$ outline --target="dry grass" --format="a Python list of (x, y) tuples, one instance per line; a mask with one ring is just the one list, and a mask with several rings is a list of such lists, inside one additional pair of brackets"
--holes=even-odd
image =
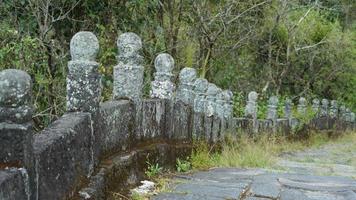
[[(307, 140), (299, 141), (290, 141), (284, 137), (265, 134), (258, 137), (253, 138), (246, 135), (241, 135), (240, 137), (236, 138), (229, 137), (223, 145), (220, 153), (212, 153), (211, 149), (203, 142), (196, 144), (196, 148), (191, 158), (193, 169), (206, 169), (212, 167), (250, 167), (271, 168), (280, 154), (286, 152), (301, 150), (313, 147), (319, 147), (327, 143), (342, 143), (350, 141), (356, 142), (356, 133), (349, 133), (337, 138), (331, 138), (326, 134), (313, 133)], [(356, 145), (349, 145), (351, 146), (349, 151), (355, 151)]]

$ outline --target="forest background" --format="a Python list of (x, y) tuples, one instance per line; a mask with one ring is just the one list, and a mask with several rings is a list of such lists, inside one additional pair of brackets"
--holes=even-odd
[(78, 31), (87, 30), (96, 33), (100, 43), (100, 52), (98, 58), (104, 88), (103, 101), (111, 97), (113, 66), (117, 65), (116, 57), (117, 53), (116, 40), (119, 34), (126, 32), (134, 32), (142, 38), (144, 44), (142, 54), (145, 58), (145, 83), (144, 92), (147, 97), (154, 71), (153, 60), (158, 54), (164, 52), (170, 53), (175, 59), (175, 83), (180, 69), (190, 67), (197, 69), (199, 75), (225, 89), (234, 91), (234, 111), (236, 116), (241, 116), (248, 92), (254, 90), (259, 93), (260, 117), (265, 110), (266, 99), (272, 95), (279, 95), (281, 107), (284, 99), (288, 95), (296, 104), (299, 97), (334, 99), (344, 103), (356, 112), (356, 1), (352, 0), (0, 0), (0, 69), (15, 68), (27, 71), (34, 79), (34, 100), (36, 111), (34, 118), (36, 130), (40, 130), (64, 113), (65, 107), (67, 63), (70, 59), (69, 44), (71, 37)]

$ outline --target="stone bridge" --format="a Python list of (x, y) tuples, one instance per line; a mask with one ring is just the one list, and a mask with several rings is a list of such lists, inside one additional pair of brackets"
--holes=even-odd
[[(143, 99), (142, 91), (144, 74), (143, 59), (141, 55), (142, 43), (140, 37), (133, 33), (123, 33), (117, 40), (118, 51), (117, 62), (113, 74), (114, 83), (112, 100), (101, 103), (101, 76), (98, 70), (99, 64), (96, 59), (99, 49), (99, 42), (92, 32), (79, 32), (71, 39), (70, 48), (71, 59), (68, 63), (66, 113), (61, 117), (39, 133), (34, 133), (32, 126), (32, 116), (34, 112), (32, 101), (32, 86), (30, 76), (25, 72), (13, 69), (2, 70), (0, 74), (0, 200), (51, 200), (74, 199), (106, 199), (108, 192), (121, 190), (136, 184), (143, 177), (147, 159), (158, 161), (161, 166), (174, 167), (177, 157), (185, 157), (190, 154), (193, 140), (203, 140), (211, 144), (222, 142), (226, 134), (259, 134), (263, 133), (288, 134), (304, 124), (292, 115), (292, 100), (286, 100), (284, 118), (278, 118), (277, 110), (278, 98), (273, 95), (268, 102), (268, 113), (266, 119), (257, 119), (257, 92), (249, 92), (244, 118), (233, 118), (232, 91), (222, 89), (202, 78), (197, 78), (197, 72), (192, 68), (183, 68), (179, 74), (179, 82), (177, 86), (172, 82), (173, 77), (174, 59), (168, 54), (158, 54), (154, 63), (156, 71), (151, 86), (150, 99)], [(343, 131), (355, 129), (355, 114), (338, 102), (324, 99), (320, 102), (316, 99), (311, 102), (316, 116), (307, 126), (314, 129)], [(219, 174), (214, 178), (260, 173), (260, 171), (235, 171), (231, 169)], [(300, 116), (306, 115), (308, 102), (305, 98), (300, 98), (297, 110)], [(227, 189), (233, 182), (221, 183)], [(193, 195), (190, 199), (205, 199), (198, 197)], [(186, 199), (186, 197), (179, 196), (175, 199)], [(263, 192), (264, 186), (257, 185)], [(287, 182), (288, 177), (284, 177)]]

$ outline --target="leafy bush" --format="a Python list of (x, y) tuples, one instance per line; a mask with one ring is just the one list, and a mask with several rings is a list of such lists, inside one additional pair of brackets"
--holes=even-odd
[(177, 160), (176, 168), (178, 172), (186, 172), (190, 170), (191, 168), (191, 163), (189, 162), (189, 158), (188, 156), (186, 160), (180, 160), (178, 157)]

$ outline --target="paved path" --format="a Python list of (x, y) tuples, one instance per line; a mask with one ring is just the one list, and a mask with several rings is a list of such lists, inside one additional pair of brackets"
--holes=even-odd
[(150, 198), (156, 200), (220, 200), (224, 199), (259, 200), (268, 200), (272, 199), (287, 200), (356, 200), (356, 170), (355, 166), (356, 158), (356, 154), (354, 142), (344, 144), (331, 144), (315, 149), (310, 149), (306, 151), (286, 154), (282, 155), (276, 164), (276, 167), (284, 170), (277, 171), (257, 169), (217, 168), (202, 172), (197, 172), (190, 175), (181, 175), (172, 180), (171, 187), (171, 191), (159, 194)]

